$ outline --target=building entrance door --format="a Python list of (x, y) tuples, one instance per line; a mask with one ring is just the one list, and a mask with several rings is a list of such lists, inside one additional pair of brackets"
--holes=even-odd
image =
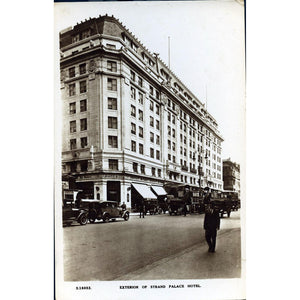
[(116, 201), (120, 203), (120, 181), (107, 181), (107, 200), (114, 201)]

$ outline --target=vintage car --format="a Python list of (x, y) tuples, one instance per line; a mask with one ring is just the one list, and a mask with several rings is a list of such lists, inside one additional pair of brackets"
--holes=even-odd
[(84, 225), (87, 224), (88, 217), (88, 213), (86, 210), (79, 208), (75, 208), (73, 207), (73, 203), (72, 202), (70, 203), (65, 203), (63, 207), (63, 226), (67, 226), (71, 225), (74, 221), (78, 222), (80, 225)]
[(102, 221), (106, 223), (110, 220), (114, 221), (118, 218), (123, 218), (126, 222), (129, 218), (129, 211), (123, 208), (118, 205), (118, 202), (114, 201), (104, 201), (93, 199), (82, 199), (81, 202), (81, 207), (87, 210), (88, 212), (88, 218), (90, 222), (90, 223), (94, 223), (96, 219), (99, 220), (104, 220)]
[(183, 212), (184, 207), (184, 203), (181, 199), (177, 198), (171, 198), (173, 199), (168, 199), (168, 210), (170, 215), (174, 214), (175, 215), (181, 215)]
[(220, 214), (221, 219), (225, 213), (226, 213), (229, 219), (232, 209), (232, 201), (229, 199), (224, 198), (220, 198), (218, 199), (211, 199), (211, 203), (213, 204), (213, 207), (218, 209)]
[(145, 199), (144, 202), (145, 209), (145, 213), (149, 212), (150, 215), (154, 215), (154, 214), (158, 213), (158, 201), (155, 199)]

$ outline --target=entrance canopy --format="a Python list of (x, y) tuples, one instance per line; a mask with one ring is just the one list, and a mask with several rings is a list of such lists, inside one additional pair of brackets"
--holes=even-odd
[(156, 195), (152, 192), (149, 186), (141, 184), (132, 183), (132, 185), (139, 194), (145, 199), (157, 199)]
[(167, 195), (167, 193), (163, 187), (157, 186), (151, 186), (152, 189), (157, 196), (163, 196)]

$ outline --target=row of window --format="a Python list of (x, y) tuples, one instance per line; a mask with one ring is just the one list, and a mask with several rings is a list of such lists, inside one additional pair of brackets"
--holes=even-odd
[[(79, 75), (87, 74), (86, 73), (87, 71), (86, 64), (87, 63), (83, 63), (79, 65)], [(68, 69), (69, 77), (70, 78), (71, 78), (75, 77), (76, 73), (76, 69), (74, 65), (73, 67), (72, 67)]]
[[(80, 119), (80, 131), (84, 131), (87, 130), (87, 120), (85, 117), (84, 119)], [(77, 127), (76, 120), (72, 120), (74, 121), (70, 121), (70, 133), (75, 133), (77, 129)]]
[[(80, 140), (80, 147), (82, 148), (86, 148), (88, 144), (88, 142), (87, 137), (81, 137)], [(70, 139), (70, 149), (73, 150), (77, 149), (77, 139)]]
[[(80, 100), (80, 112), (84, 112), (87, 111), (87, 101), (85, 98), (84, 100)], [(76, 114), (76, 102), (73, 102), (69, 104), (69, 113), (72, 114)]]
[[(87, 84), (86, 80), (82, 81), (79, 81), (79, 90), (80, 94), (88, 92), (87, 91)], [(69, 96), (72, 96), (76, 95), (76, 83), (73, 83), (69, 84)]]

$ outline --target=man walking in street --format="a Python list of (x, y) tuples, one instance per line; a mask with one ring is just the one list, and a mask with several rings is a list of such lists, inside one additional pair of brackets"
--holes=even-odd
[(139, 205), (139, 208), (140, 216), (138, 217), (142, 218), (140, 217), (144, 218), (145, 214), (145, 208), (144, 201), (142, 200)]
[(216, 208), (213, 209), (211, 203), (206, 205), (204, 221), (205, 237), (209, 248), (208, 252), (215, 252), (216, 242), (217, 232), (220, 228), (220, 223), (219, 210)]

